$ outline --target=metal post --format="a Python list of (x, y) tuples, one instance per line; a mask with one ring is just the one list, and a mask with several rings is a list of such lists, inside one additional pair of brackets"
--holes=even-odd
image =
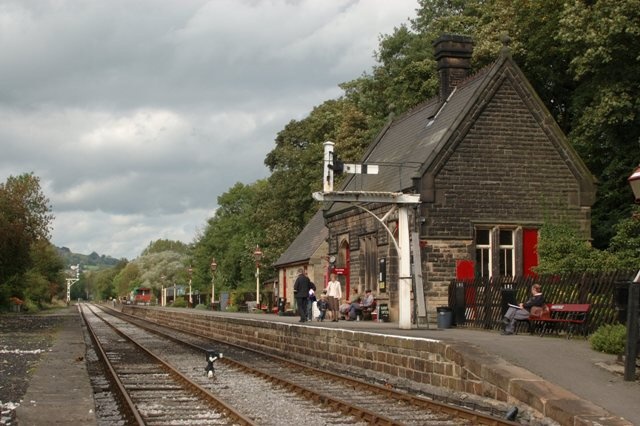
[(260, 291), (259, 292), (260, 286), (260, 278), (259, 280), (260, 268), (259, 263), (257, 263), (256, 268), (256, 305), (257, 309), (260, 309), (259, 301), (259, 297)]
[(193, 302), (192, 295), (192, 269), (191, 264), (188, 269), (189, 279), (189, 293), (188, 306), (191, 307), (192, 307)]
[(214, 310), (215, 306), (215, 284), (214, 286), (215, 273), (217, 269), (217, 263), (215, 257), (213, 257), (210, 266), (211, 276), (212, 274), (211, 287), (211, 309)]
[(625, 352), (624, 381), (636, 381), (636, 363), (639, 332), (638, 316), (640, 292), (640, 270), (633, 281), (629, 286), (628, 298), (627, 329), (627, 336)]
[(258, 244), (256, 247), (253, 253), (254, 258), (256, 263), (256, 309), (260, 309), (260, 301), (259, 303), (260, 295), (260, 281), (259, 277), (260, 267), (260, 261), (263, 255), (263, 253)]
[(212, 274), (212, 279), (211, 288), (212, 292), (211, 296), (211, 300), (212, 310), (215, 304), (215, 290), (214, 281), (214, 277)]

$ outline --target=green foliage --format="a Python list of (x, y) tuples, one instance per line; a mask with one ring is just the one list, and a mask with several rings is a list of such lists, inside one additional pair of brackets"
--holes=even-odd
[(591, 272), (621, 270), (633, 270), (640, 269), (640, 258), (639, 254), (640, 240), (640, 219), (636, 216), (622, 221), (616, 228), (616, 233), (612, 239), (611, 247), (605, 251), (598, 250), (590, 245), (579, 233), (576, 229), (564, 223), (545, 223), (540, 232), (540, 238), (537, 249), (539, 257), (539, 265), (535, 268), (535, 272), (541, 274), (558, 274), (574, 272)]
[(632, 217), (620, 221), (615, 228), (616, 233), (611, 240), (611, 243), (608, 250), (617, 260), (621, 269), (636, 270), (640, 269), (640, 207), (636, 206)]
[(26, 299), (24, 302), (22, 306), (22, 310), (29, 313), (37, 313), (41, 310), (39, 305), (34, 301), (30, 299)]
[(64, 282), (61, 272), (64, 264), (49, 241), (50, 224), (53, 218), (49, 201), (41, 191), (39, 178), (30, 173), (15, 177), (11, 175), (5, 183), (0, 183), (0, 306), (7, 306), (9, 298), (13, 296), (30, 301), (37, 306), (51, 301), (53, 296), (58, 292)]
[(49, 290), (49, 282), (42, 274), (33, 269), (26, 272), (23, 276), (23, 284), (25, 288), (24, 293), (25, 299), (30, 300), (37, 304), (46, 301), (51, 301), (52, 297)]
[(98, 253), (94, 252), (88, 255), (74, 253), (68, 248), (63, 247), (59, 248), (56, 248), (59, 254), (62, 258), (66, 266), (81, 264), (84, 270), (91, 269), (102, 269), (116, 266), (121, 260), (105, 255), (99, 255)]
[(156, 253), (167, 252), (173, 252), (185, 255), (189, 254), (190, 249), (189, 245), (179, 241), (175, 241), (166, 239), (160, 239), (153, 242), (150, 242), (148, 247), (141, 253), (141, 256), (144, 256)]
[(227, 305), (226, 309), (224, 309), (228, 312), (238, 312), (239, 309), (237, 305)]
[(174, 303), (170, 306), (177, 308), (186, 308), (188, 305), (187, 301), (184, 299), (178, 299), (174, 301)]
[(626, 326), (619, 324), (612, 325), (608, 324), (600, 327), (592, 334), (589, 340), (592, 348), (597, 351), (617, 355), (624, 353), (627, 333)]
[[(244, 185), (239, 183), (218, 198), (218, 208), (213, 218), (209, 219), (207, 227), (197, 240), (193, 250), (194, 285), (202, 291), (210, 287), (212, 277), (210, 267), (211, 261), (214, 256), (218, 265), (215, 274), (215, 284), (217, 291), (224, 289), (234, 289), (240, 286), (255, 283), (255, 273), (256, 269), (253, 253), (257, 243), (265, 255), (261, 264), (267, 265), (275, 260), (273, 251), (269, 245), (265, 243), (263, 219), (260, 214), (263, 208), (258, 198), (260, 191), (264, 191), (266, 186), (265, 181), (259, 181), (252, 185)], [(261, 273), (261, 278), (267, 278), (273, 273), (270, 269), (262, 268)]]
[(636, 78), (640, 68), (640, 4), (637, 0), (599, 1), (589, 2), (569, 2), (562, 12), (557, 38), (558, 42), (565, 47), (566, 55), (571, 58), (569, 71), (575, 82), (569, 105), (572, 114), (570, 136), (578, 150), (600, 182), (597, 202), (593, 209), (594, 229), (594, 245), (605, 248), (613, 234), (615, 224), (629, 216), (632, 203), (631, 192), (625, 179), (638, 162), (638, 141), (640, 137), (640, 81)]
[(535, 268), (535, 272), (539, 274), (559, 274), (580, 271), (590, 272), (601, 270), (606, 263), (604, 254), (590, 246), (578, 232), (574, 227), (564, 223), (545, 223), (541, 229), (539, 242), (537, 247), (539, 258), (539, 265)]
[(200, 310), (208, 310), (208, 306), (203, 304), (197, 304), (195, 307), (195, 309)]
[(0, 245), (0, 283), (4, 282), (12, 275), (26, 271), (30, 266), (30, 249), (32, 244), (40, 240), (48, 240), (50, 226), (53, 216), (50, 212), (49, 201), (41, 191), (38, 177), (31, 174), (24, 174), (16, 177), (10, 176), (5, 183), (0, 183)]

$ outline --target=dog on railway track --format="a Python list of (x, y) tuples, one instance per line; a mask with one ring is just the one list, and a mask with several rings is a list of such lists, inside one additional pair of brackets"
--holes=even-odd
[(213, 350), (208, 350), (206, 354), (206, 360), (207, 364), (204, 370), (205, 370), (205, 374), (208, 378), (212, 378), (215, 372), (214, 366), (214, 362), (219, 359), (223, 357), (222, 353), (218, 353), (217, 351)]

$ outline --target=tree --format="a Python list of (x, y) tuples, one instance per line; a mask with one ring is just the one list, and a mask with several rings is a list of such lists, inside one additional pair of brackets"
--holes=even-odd
[[(53, 219), (49, 202), (40, 189), (39, 178), (30, 173), (15, 177), (11, 175), (5, 183), (0, 184), (0, 304), (6, 304), (8, 297), (13, 295), (20, 296), (25, 294), (23, 275), (32, 267), (33, 261), (31, 250), (33, 245), (39, 242), (48, 242), (50, 234), (50, 224)], [(25, 284), (34, 283), (39, 289), (46, 278), (36, 278), (37, 272), (29, 275), (34, 278)], [(35, 291), (31, 294), (43, 295), (42, 291)]]
[(594, 229), (593, 233), (595, 246), (603, 248), (607, 246), (615, 228), (616, 223), (629, 217), (632, 201), (626, 179), (638, 161), (638, 141), (640, 137), (640, 82), (637, 77), (640, 72), (640, 3), (636, 0), (624, 0), (614, 1), (601, 0), (586, 2), (570, 2), (562, 13), (557, 41), (566, 47), (566, 54), (571, 58), (569, 69), (576, 86), (571, 98), (571, 129), (570, 138), (592, 171), (600, 181), (598, 198), (593, 210)]
[(250, 186), (238, 183), (227, 192), (218, 197), (218, 208), (214, 216), (209, 219), (207, 227), (198, 238), (195, 244), (193, 257), (194, 263), (194, 281), (199, 288), (203, 288), (211, 282), (210, 263), (213, 256), (217, 258), (218, 268), (216, 275), (216, 282), (221, 288), (234, 289), (252, 283), (255, 269), (253, 265), (252, 254), (256, 244), (260, 244), (265, 253), (270, 253), (269, 248), (264, 246), (264, 228), (261, 222), (255, 222), (258, 218), (257, 211), (261, 208), (257, 198), (259, 190), (265, 186), (265, 181), (259, 181)]
[(578, 230), (565, 223), (545, 223), (541, 229), (540, 238), (537, 249), (539, 257), (539, 264), (534, 271), (539, 274), (559, 274), (575, 272), (591, 272), (614, 269), (613, 260), (611, 256), (594, 248), (580, 236)]
[[(50, 303), (55, 296), (61, 296), (63, 292), (65, 280), (63, 274), (65, 266), (62, 258), (55, 247), (48, 240), (38, 240), (31, 245), (30, 251), (31, 267), (29, 271), (33, 277), (38, 276), (42, 278), (46, 284), (42, 290), (36, 291), (30, 290), (31, 295), (39, 294), (37, 298), (30, 297), (33, 301), (41, 304), (44, 302)], [(27, 282), (26, 287), (30, 287)], [(40, 287), (42, 284), (36, 284)]]
[(615, 257), (619, 263), (621, 269), (636, 270), (640, 270), (640, 207), (634, 207), (634, 213), (630, 218), (624, 219), (617, 224), (615, 229), (616, 233), (611, 240), (611, 243), (608, 249)]
[(165, 239), (160, 239), (149, 243), (149, 245), (141, 254), (142, 256), (154, 253), (158, 253), (168, 251), (174, 252), (182, 254), (189, 254), (190, 246), (180, 241), (176, 241)]

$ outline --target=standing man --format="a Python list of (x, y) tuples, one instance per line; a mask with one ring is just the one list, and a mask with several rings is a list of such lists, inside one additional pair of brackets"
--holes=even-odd
[(332, 313), (332, 321), (338, 322), (339, 318), (339, 303), (342, 298), (341, 284), (336, 278), (336, 274), (332, 272), (330, 275), (330, 280), (327, 286), (327, 294), (329, 309)]
[(294, 296), (296, 300), (297, 305), (300, 316), (299, 322), (307, 322), (307, 304), (309, 296), (309, 291), (312, 287), (312, 284), (308, 277), (305, 274), (303, 268), (298, 268), (298, 276), (294, 284)]

